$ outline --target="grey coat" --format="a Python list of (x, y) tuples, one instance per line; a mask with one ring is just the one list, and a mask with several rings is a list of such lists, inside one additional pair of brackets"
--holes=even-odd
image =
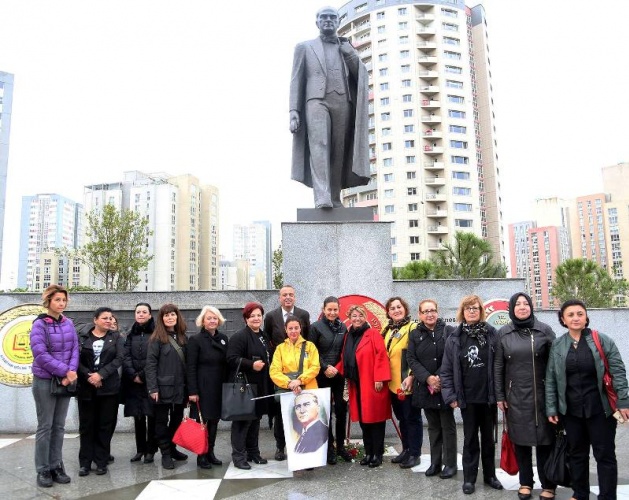
[(500, 339), (498, 343), (494, 363), (494, 376), (496, 396), (497, 401), (506, 401), (508, 406), (507, 419), (509, 436), (515, 444), (526, 446), (548, 445), (553, 442), (553, 429), (545, 414), (545, 376), (550, 350), (555, 334), (550, 326), (535, 319), (533, 328), (518, 329), (511, 322), (500, 329), (498, 333)]

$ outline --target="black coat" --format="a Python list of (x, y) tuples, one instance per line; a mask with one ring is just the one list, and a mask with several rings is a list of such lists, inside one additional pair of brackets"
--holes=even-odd
[[(186, 371), (185, 366), (176, 350), (169, 342), (164, 344), (157, 339), (149, 341), (145, 370), (147, 385), (147, 390), (149, 394), (157, 392), (159, 393), (157, 404), (182, 404), (187, 401), (186, 382)], [(182, 345), (182, 349), (184, 354), (184, 360), (186, 355), (186, 345)]]
[[(93, 340), (90, 335), (93, 328), (88, 332), (82, 332), (79, 337), (80, 350), (79, 354), (78, 381), (77, 398), (83, 400), (89, 400), (99, 396), (105, 396), (118, 395), (120, 390), (120, 378), (118, 370), (122, 364), (124, 352), (122, 338), (118, 332), (108, 331), (103, 338), (104, 344), (100, 356), (100, 362), (97, 370), (94, 366)], [(102, 384), (101, 388), (96, 388), (87, 381), (89, 373), (98, 372), (102, 379)]]
[[(257, 384), (257, 396), (264, 396), (274, 393), (274, 388), (269, 373), (270, 363), (269, 354), (261, 342), (257, 333), (254, 333), (248, 326), (237, 332), (230, 338), (227, 351), (227, 360), (230, 372), (229, 377), (229, 382), (234, 380), (239, 362), (241, 363), (240, 369), (246, 376), (250, 384)], [(273, 414), (273, 408), (274, 398), (264, 398), (256, 401), (256, 413), (259, 417), (266, 414)], [(260, 371), (253, 370), (253, 355), (265, 363), (264, 368)], [(261, 332), (266, 338), (267, 345), (269, 345), (269, 341), (264, 332)]]
[[(152, 319), (143, 326), (135, 322), (126, 338), (124, 345), (125, 354), (123, 362), (123, 378), (122, 382), (124, 387), (125, 399), (124, 417), (137, 416), (153, 416), (153, 406), (152, 401), (149, 397), (146, 382), (145, 368), (148, 348), (148, 341), (154, 329), (154, 324)], [(133, 381), (137, 375), (144, 382), (140, 384)]]
[(494, 365), (494, 378), (497, 401), (506, 401), (508, 405), (507, 417), (509, 436), (515, 444), (526, 446), (548, 445), (553, 442), (553, 426), (547, 420), (545, 410), (545, 378), (550, 350), (555, 334), (549, 325), (535, 320), (533, 328), (517, 329), (511, 322), (499, 330), (500, 339), (497, 347)]
[(227, 361), (228, 337), (217, 331), (214, 336), (203, 329), (197, 334), (189, 338), (187, 349), (187, 375), (189, 395), (198, 395), (203, 419), (221, 419), (222, 385), (227, 379), (228, 372)]
[(415, 329), (410, 332), (409, 341), (407, 349), (407, 362), (414, 376), (414, 385), (412, 397), (412, 405), (420, 408), (431, 409), (441, 409), (449, 407), (444, 402), (440, 392), (431, 394), (428, 389), (427, 380), (429, 376), (440, 375), (445, 343), (447, 338), (455, 328), (451, 326), (446, 326), (443, 320), (439, 318), (433, 332), (422, 323)]
[(335, 334), (330, 328), (329, 323), (325, 318), (314, 323), (310, 327), (309, 339), (315, 346), (319, 352), (320, 360), (320, 376), (330, 365), (335, 366), (341, 358), (341, 353), (344, 343), (344, 336), (347, 332), (347, 328), (343, 322), (340, 322), (340, 332)]

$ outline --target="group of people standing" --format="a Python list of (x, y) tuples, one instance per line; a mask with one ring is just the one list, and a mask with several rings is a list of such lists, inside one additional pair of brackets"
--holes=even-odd
[[(226, 321), (218, 309), (206, 305), (197, 318), (198, 334), (187, 336), (185, 320), (174, 303), (162, 306), (154, 320), (150, 305), (142, 302), (135, 307), (135, 322), (125, 337), (112, 328), (113, 313), (107, 308), (99, 308), (94, 315), (94, 327), (78, 336), (71, 321), (63, 315), (69, 295), (63, 287), (53, 285), (42, 294), (47, 312), (34, 321), (30, 340), (33, 353), (33, 387), (38, 419), (35, 457), (39, 486), (70, 482), (61, 457), (65, 419), (70, 399), (50, 394), (50, 379), (57, 376), (64, 386), (76, 383), (80, 425), (79, 476), (88, 475), (94, 462), (97, 474), (106, 474), (121, 391), (124, 396), (124, 414), (134, 418), (137, 450), (130, 462), (152, 463), (159, 448), (163, 468), (174, 469), (174, 461), (187, 459), (187, 455), (176, 449), (171, 437), (181, 422), (185, 406), (191, 402), (193, 415), (198, 404), (209, 429), (208, 452), (196, 458), (201, 469), (223, 464), (213, 453), (221, 410), (221, 384), (243, 373), (262, 397), (283, 389), (299, 396), (303, 390), (329, 386), (335, 425), (328, 425), (328, 465), (336, 464), (338, 457), (350, 462), (353, 458), (345, 447), (348, 409), (350, 420), (360, 424), (365, 453), (360, 465), (378, 468), (383, 462), (386, 421), (395, 413), (403, 450), (390, 461), (405, 469), (419, 465), (423, 437), (422, 408), (427, 421), (431, 463), (424, 474), (449, 479), (457, 474), (457, 437), (454, 410), (459, 407), (463, 423), (463, 493), (474, 493), (480, 464), (485, 484), (494, 489), (503, 489), (495, 474), (495, 430), (498, 408), (504, 412), (519, 467), (519, 500), (529, 500), (533, 489), (532, 447), (535, 451), (542, 500), (554, 498), (556, 485), (544, 475), (544, 466), (551, 452), (558, 424), (566, 429), (574, 499), (583, 500), (589, 496), (589, 450), (591, 445), (598, 466), (600, 498), (616, 498), (617, 466), (614, 448), (616, 423), (603, 387), (604, 363), (594, 337), (598, 339), (613, 378), (620, 415), (629, 420), (629, 399), (625, 368), (616, 345), (609, 336), (590, 330), (585, 303), (575, 300), (565, 302), (559, 310), (559, 323), (569, 331), (556, 339), (552, 328), (535, 318), (531, 298), (523, 292), (512, 295), (509, 304), (510, 323), (498, 331), (487, 323), (482, 300), (476, 294), (463, 297), (457, 311), (457, 325), (448, 325), (440, 318), (436, 299), (421, 300), (417, 312), (419, 321), (412, 320), (408, 302), (397, 296), (386, 301), (387, 322), (381, 332), (369, 325), (367, 311), (360, 305), (349, 306), (346, 322), (341, 319), (339, 298), (326, 297), (318, 320), (311, 324), (308, 312), (295, 306), (295, 289), (287, 285), (280, 290), (280, 307), (265, 315), (263, 305), (252, 301), (243, 308), (244, 327), (229, 338), (217, 330)], [(231, 422), (232, 460), (236, 468), (251, 469), (250, 463), (265, 464), (258, 442), (261, 418), (265, 415), (274, 420), (275, 460), (286, 460), (286, 442), (279, 403), (273, 397), (256, 399), (256, 419)], [(315, 398), (309, 397), (299, 407), (319, 405)]]

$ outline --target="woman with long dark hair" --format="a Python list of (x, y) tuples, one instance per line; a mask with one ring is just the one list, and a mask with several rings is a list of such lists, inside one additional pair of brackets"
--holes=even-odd
[(134, 310), (135, 321), (127, 335), (124, 346), (125, 354), (123, 365), (123, 379), (125, 398), (124, 417), (133, 417), (136, 447), (136, 453), (129, 461), (138, 463), (144, 456), (144, 463), (152, 463), (157, 449), (157, 444), (155, 434), (155, 420), (153, 414), (153, 404), (148, 394), (146, 383), (145, 369), (149, 339), (155, 328), (151, 307), (148, 303), (142, 302), (136, 305)]
[(149, 339), (147, 358), (145, 369), (148, 393), (154, 403), (154, 410), (156, 439), (162, 455), (162, 468), (167, 469), (174, 469), (174, 460), (187, 460), (187, 455), (178, 451), (171, 439), (183, 419), (184, 404), (187, 399), (186, 376), (186, 349), (187, 345), (186, 322), (175, 304), (165, 304), (159, 311), (155, 330)]

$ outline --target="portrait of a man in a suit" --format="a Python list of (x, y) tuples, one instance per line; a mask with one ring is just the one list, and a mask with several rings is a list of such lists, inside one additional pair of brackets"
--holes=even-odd
[(294, 449), (294, 453), (310, 453), (318, 450), (328, 441), (328, 426), (323, 423), (320, 418), (320, 408), (318, 398), (316, 394), (307, 391), (303, 391), (294, 399), (294, 410), (296, 419), (301, 426), (295, 430), (300, 434)]

